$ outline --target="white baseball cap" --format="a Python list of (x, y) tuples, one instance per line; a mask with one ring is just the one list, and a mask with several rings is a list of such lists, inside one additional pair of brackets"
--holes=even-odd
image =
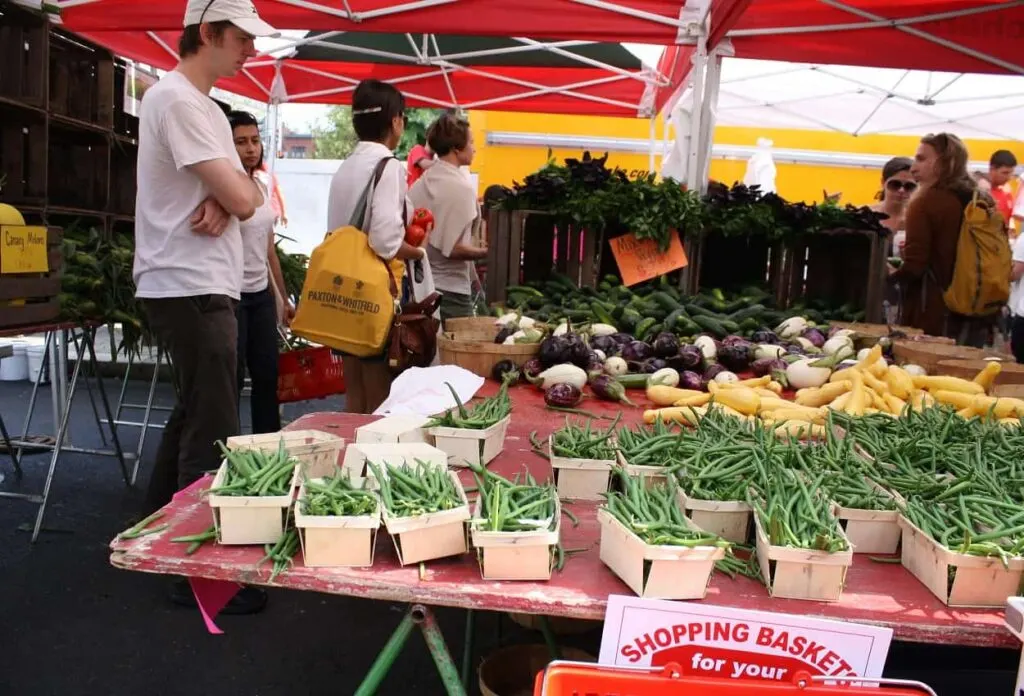
[(256, 37), (273, 37), (278, 35), (278, 31), (260, 18), (255, 6), (251, 0), (189, 0), (186, 9), (183, 26), (187, 27), (196, 24), (209, 22), (228, 21), (244, 31)]

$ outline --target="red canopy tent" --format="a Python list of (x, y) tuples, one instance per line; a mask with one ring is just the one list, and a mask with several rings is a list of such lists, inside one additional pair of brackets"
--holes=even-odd
[[(692, 51), (676, 45), (665, 54), (657, 69), (626, 68), (587, 58), (551, 65), (509, 60), (500, 65), (476, 62), (499, 51), (453, 54), (437, 50), (437, 35), (417, 33), (441, 25), (449, 35), (532, 37), (511, 39), (521, 44), (515, 51), (575, 57), (577, 49), (599, 41), (695, 44), (709, 22), (713, 40), (720, 38), (752, 0), (447, 0), (421, 0), (393, 5), (381, 0), (255, 0), (261, 15), (280, 29), (326, 30), (328, 35), (403, 32), (413, 49), (399, 61), (381, 61), (373, 51), (342, 61), (276, 60), (267, 55), (250, 62), (240, 75), (217, 86), (265, 102), (275, 97), (293, 102), (346, 103), (357, 81), (370, 76), (400, 85), (413, 105), (642, 117), (655, 116), (690, 71)], [(58, 3), (65, 26), (128, 58), (166, 69), (177, 61), (175, 49), (186, 0), (161, 0), (147, 3), (134, 0), (62, 0)]]

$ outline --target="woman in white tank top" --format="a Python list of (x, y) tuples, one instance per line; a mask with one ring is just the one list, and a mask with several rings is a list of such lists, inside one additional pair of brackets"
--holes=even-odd
[(244, 267), (241, 297), (237, 310), (238, 326), (238, 377), (240, 394), (247, 370), (251, 380), (250, 400), (252, 432), (256, 434), (277, 432), (281, 427), (277, 394), (278, 370), (278, 324), (280, 320), (290, 321), (295, 309), (287, 299), (287, 294), (275, 248), (274, 229), (276, 218), (266, 183), (258, 176), (263, 162), (263, 151), (258, 122), (252, 114), (233, 110), (229, 116), (236, 148), (245, 170), (263, 189), (264, 203), (250, 219), (241, 222)]

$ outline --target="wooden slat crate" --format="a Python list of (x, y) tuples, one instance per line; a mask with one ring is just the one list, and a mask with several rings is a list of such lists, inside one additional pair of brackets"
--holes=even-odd
[(134, 215), (135, 207), (137, 182), (136, 178), (137, 146), (115, 139), (110, 150), (110, 182), (109, 211), (114, 214), (125, 215)]
[(50, 132), (48, 178), (48, 202), (50, 206), (98, 211), (107, 210), (107, 205), (110, 169), (110, 144), (106, 137), (73, 130), (66, 131), (51, 127)]
[(781, 242), (773, 242), (763, 237), (725, 236), (712, 232), (705, 232), (694, 245), (694, 255), (690, 257), (689, 281), (692, 291), (716, 288), (738, 290), (750, 286), (767, 288), (778, 299), (782, 285), (785, 248)]
[(45, 17), (8, 4), (0, 4), (0, 65), (4, 66), (0, 72), (0, 97), (45, 110), (47, 104), (47, 65), (49, 24)]
[(50, 109), (52, 113), (105, 129), (113, 128), (114, 106), (114, 60), (111, 53), (74, 35), (59, 31), (53, 31), (50, 36), (50, 72), (49, 83)]
[(487, 212), (488, 248), (486, 294), (489, 302), (500, 302), (504, 300), (506, 286), (547, 279), (552, 270), (562, 273), (581, 286), (596, 286), (596, 271), (599, 266), (598, 233), (583, 230), (559, 221), (547, 213), (535, 211), (510, 211), (493, 209)]
[(787, 307), (806, 299), (821, 300), (837, 306), (850, 303), (865, 313), (865, 322), (872, 323), (883, 323), (883, 299), (887, 276), (885, 260), (886, 239), (874, 232), (838, 229), (806, 236), (790, 244), (781, 307)]
[(6, 178), (0, 193), (0, 202), (44, 206), (47, 196), (47, 154), (48, 132), (44, 115), (16, 109), (5, 109), (0, 104), (0, 174)]
[[(61, 228), (49, 227), (47, 243), (49, 265), (50, 271), (44, 274), (18, 274), (0, 275), (0, 328), (35, 324), (53, 320), (59, 315), (60, 309), (58, 298), (61, 286), (61, 271), (63, 260), (61, 249), (63, 236)], [(4, 253), (0, 244), (0, 254)]]

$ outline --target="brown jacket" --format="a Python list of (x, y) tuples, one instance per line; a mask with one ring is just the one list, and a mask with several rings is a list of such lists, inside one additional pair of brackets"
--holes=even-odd
[(943, 290), (951, 283), (956, 257), (958, 239), (965, 204), (962, 195), (947, 189), (925, 188), (910, 201), (905, 218), (906, 241), (903, 253), (903, 264), (891, 277), (904, 287), (901, 323), (920, 329), (929, 335), (940, 336), (946, 333), (948, 312), (942, 297)]

